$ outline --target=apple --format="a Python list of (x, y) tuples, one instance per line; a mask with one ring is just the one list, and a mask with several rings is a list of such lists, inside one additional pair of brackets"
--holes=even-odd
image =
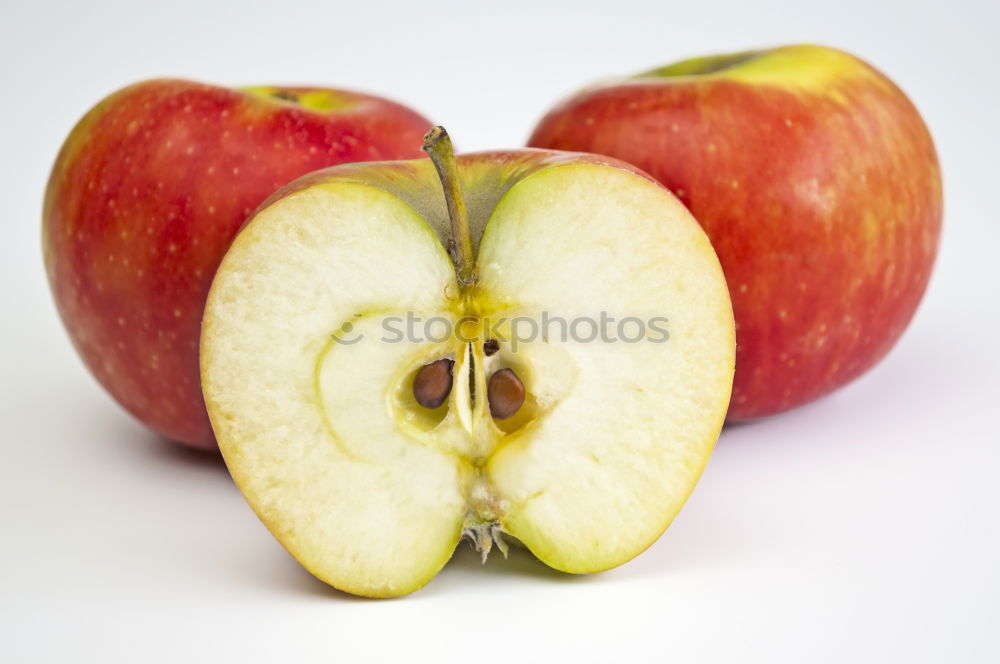
[(620, 565), (645, 549), (663, 532), (693, 489), (722, 426), (730, 394), (735, 350), (732, 310), (720, 265), (704, 232), (680, 202), (656, 182), (621, 163), (591, 155), (522, 150), (453, 156), (446, 133), (435, 127), (425, 141), (431, 159), (339, 166), (309, 175), (275, 195), (240, 232), (218, 268), (205, 309), (201, 345), (202, 383), (213, 427), (232, 476), (257, 514), (283, 546), (319, 579), (350, 593), (379, 598), (415, 591), (438, 573), (464, 535), (482, 553), (518, 540), (547, 565), (566, 572), (589, 573)]
[(56, 306), (73, 343), (93, 375), (128, 412), (163, 436), (195, 447), (216, 449), (201, 393), (197, 355), (202, 310), (215, 269), (236, 232), (255, 208), (277, 188), (312, 170), (345, 162), (418, 157), (420, 139), (430, 123), (405, 107), (377, 97), (340, 90), (268, 87), (230, 89), (179, 80), (152, 80), (128, 87), (104, 99), (81, 120), (66, 140), (52, 170), (45, 197), (43, 237), (45, 263)]
[(729, 418), (735, 420), (771, 415), (816, 399), (857, 378), (887, 354), (911, 320), (928, 283), (937, 250), (942, 219), (942, 188), (937, 156), (928, 130), (912, 103), (889, 79), (861, 60), (835, 49), (813, 46), (794, 46), (687, 60), (631, 78), (590, 87), (561, 103), (542, 119), (528, 142), (534, 147), (595, 152), (616, 157), (645, 170), (674, 192), (698, 219), (710, 237), (727, 276), (737, 323), (737, 367)]

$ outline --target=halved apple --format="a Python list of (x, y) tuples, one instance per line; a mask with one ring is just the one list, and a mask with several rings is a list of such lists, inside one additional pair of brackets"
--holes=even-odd
[(506, 536), (517, 539), (545, 563), (564, 572), (591, 573), (618, 565), (640, 553), (663, 532), (691, 492), (709, 457), (726, 413), (734, 371), (733, 313), (720, 265), (701, 227), (667, 190), (623, 164), (590, 155), (527, 150), (470, 154), (453, 159), (447, 135), (437, 127), (426, 138), (431, 160), (350, 165), (316, 172), (278, 193), (244, 228), (221, 264), (209, 297), (202, 331), (202, 383), (213, 426), (232, 475), (252, 507), (284, 547), (315, 576), (340, 589), (365, 596), (397, 596), (419, 589), (445, 565), (463, 534), (485, 555)]

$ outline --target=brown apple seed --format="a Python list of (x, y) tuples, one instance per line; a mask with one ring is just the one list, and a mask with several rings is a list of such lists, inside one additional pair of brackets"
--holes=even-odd
[(417, 371), (413, 383), (413, 395), (418, 404), (425, 408), (433, 409), (442, 405), (450, 393), (453, 382), (453, 372), (454, 360), (445, 358), (427, 364)]
[(500, 347), (498, 340), (494, 339), (487, 339), (484, 343), (484, 354), (488, 357), (493, 355), (499, 351)]
[(492, 417), (496, 419), (506, 419), (516, 414), (521, 407), (525, 399), (525, 390), (522, 382), (510, 368), (505, 368), (494, 373), (490, 378), (487, 391), (487, 397)]

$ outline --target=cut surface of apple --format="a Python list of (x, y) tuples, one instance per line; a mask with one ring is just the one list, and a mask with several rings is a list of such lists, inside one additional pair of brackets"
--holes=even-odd
[(202, 327), (202, 380), (211, 419), (228, 466), (245, 497), (278, 540), (315, 576), (344, 591), (369, 596), (396, 596), (417, 590), (444, 566), (464, 533), (484, 555), (510, 535), (555, 569), (576, 573), (596, 572), (628, 561), (654, 541), (679, 511), (705, 466), (726, 412), (733, 377), (734, 341), (732, 310), (719, 264), (700, 226), (666, 190), (624, 166), (582, 155), (522, 151), (465, 155), (456, 163), (467, 205), (475, 278), (467, 282), (446, 247), (455, 247), (441, 186), (430, 160), (336, 167), (308, 177), (273, 198), (238, 236), (215, 278)]

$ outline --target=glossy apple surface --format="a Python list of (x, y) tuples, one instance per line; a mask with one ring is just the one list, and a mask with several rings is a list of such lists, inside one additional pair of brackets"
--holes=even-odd
[(45, 262), (57, 308), (75, 347), (94, 376), (129, 413), (168, 438), (196, 447), (216, 447), (201, 393), (198, 369), (198, 340), (204, 302), (217, 265), (243, 222), (268, 195), (297, 177), (318, 168), (348, 162), (416, 157), (429, 122), (409, 109), (378, 97), (337, 90), (263, 87), (238, 90), (178, 80), (153, 80), (128, 87), (104, 99), (81, 120), (67, 139), (54, 166), (45, 197), (43, 237)]
[(620, 158), (642, 168), (671, 189), (688, 207), (710, 236), (727, 276), (737, 322), (737, 369), (729, 418), (743, 419), (778, 413), (824, 395), (858, 377), (888, 353), (911, 320), (928, 283), (937, 250), (942, 218), (942, 188), (937, 156), (928, 130), (913, 104), (889, 79), (856, 57), (826, 47), (796, 46), (683, 61), (633, 78), (590, 87), (555, 107), (537, 126), (528, 144), (538, 147), (595, 152)]

